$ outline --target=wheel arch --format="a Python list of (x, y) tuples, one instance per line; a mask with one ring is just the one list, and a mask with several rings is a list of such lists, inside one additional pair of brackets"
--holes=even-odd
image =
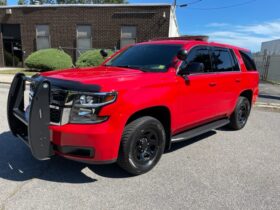
[(240, 94), (240, 96), (246, 97), (249, 101), (250, 103), (250, 105), (252, 105), (253, 95), (253, 91), (250, 89), (249, 89), (242, 91)]
[(171, 113), (168, 107), (164, 106), (153, 106), (155, 107), (151, 107), (140, 110), (137, 111), (130, 116), (126, 122), (126, 125), (134, 120), (144, 116), (150, 116), (155, 118), (161, 122), (165, 130), (166, 138), (166, 146), (165, 144), (166, 149), (169, 149), (171, 145)]

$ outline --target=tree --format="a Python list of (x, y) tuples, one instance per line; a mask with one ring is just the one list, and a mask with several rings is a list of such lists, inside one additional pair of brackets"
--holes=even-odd
[[(42, 4), (56, 4), (54, 3), (61, 4), (115, 4), (128, 3), (128, 1), (126, 0), (30, 0), (30, 4), (33, 5), (37, 3)], [(27, 4), (27, 0), (18, 0), (18, 4), (20, 5)], [(0, 0), (0, 2), (2, 1), (4, 0)], [(22, 3), (22, 2), (26, 2), (26, 3)]]
[(56, 1), (54, 0), (46, 0), (46, 3), (44, 4), (56, 4)]
[(35, 0), (30, 0), (29, 4), (32, 5), (37, 4), (35, 3), (40, 1)]
[(27, 0), (18, 0), (18, 5), (24, 5), (28, 4)]
[(57, 3), (60, 4), (114, 4), (129, 3), (125, 0), (57, 0)]
[(54, 0), (30, 0), (30, 4), (33, 5), (37, 3), (42, 4), (54, 4), (57, 2)]
[(103, 3), (116, 4), (128, 3), (128, 1), (124, 0), (103, 0)]
[(7, 5), (7, 1), (5, 0), (0, 0), (0, 4), (1, 6), (6, 5)]

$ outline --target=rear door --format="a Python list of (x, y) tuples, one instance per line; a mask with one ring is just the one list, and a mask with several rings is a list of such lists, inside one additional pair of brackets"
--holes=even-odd
[(236, 103), (236, 99), (237, 99), (240, 92), (242, 80), (241, 76), (240, 68), (233, 50), (232, 49), (217, 47), (211, 47), (211, 56), (213, 67), (213, 72), (216, 76), (217, 87), (217, 91), (215, 97), (217, 99), (216, 104), (216, 111), (218, 115), (226, 115), (231, 113), (234, 108)]

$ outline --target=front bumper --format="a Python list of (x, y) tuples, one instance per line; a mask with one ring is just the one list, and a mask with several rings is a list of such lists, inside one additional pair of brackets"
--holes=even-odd
[(51, 141), (54, 145), (58, 145), (62, 147), (72, 146), (82, 148), (93, 148), (94, 156), (85, 158), (80, 156), (75, 156), (64, 153), (57, 150), (56, 149), (55, 153), (66, 158), (72, 159), (83, 162), (94, 163), (108, 163), (115, 162), (118, 156), (118, 153), (121, 135), (121, 130), (117, 128), (119, 122), (114, 123), (114, 120), (110, 121), (111, 120), (98, 124), (67, 124), (60, 126), (52, 125), (49, 127), (51, 135)]
[(20, 73), (15, 76), (11, 86), (8, 98), (8, 121), (11, 132), (28, 145), (34, 157), (40, 160), (46, 159), (56, 154), (74, 160), (90, 163), (110, 163), (116, 160), (118, 153), (120, 135), (120, 132), (116, 132), (115, 125), (111, 125), (108, 121), (100, 124), (75, 124), (55, 125), (51, 123), (51, 110), (50, 106), (51, 102), (51, 89), (52, 83), (46, 78), (36, 81), (36, 85), (34, 89), (32, 100), (30, 102), (29, 111), (24, 110), (24, 95), (26, 87), (26, 82), (34, 82), (34, 79), (27, 77), (23, 74)]

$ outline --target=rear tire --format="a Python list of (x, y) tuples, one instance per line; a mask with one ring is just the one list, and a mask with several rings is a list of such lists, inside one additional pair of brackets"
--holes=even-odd
[(135, 175), (139, 175), (145, 173), (149, 171), (157, 164), (161, 157), (164, 151), (166, 139), (164, 128), (160, 122), (156, 119), (152, 117), (146, 116), (137, 119), (127, 124), (123, 133), (120, 148), (118, 160), (117, 162), (119, 166), (131, 174)]
[(230, 118), (230, 120), (229, 127), (235, 130), (239, 130), (243, 128), (246, 124), (251, 110), (251, 105), (249, 101), (246, 97), (240, 96), (238, 99), (235, 109)]

